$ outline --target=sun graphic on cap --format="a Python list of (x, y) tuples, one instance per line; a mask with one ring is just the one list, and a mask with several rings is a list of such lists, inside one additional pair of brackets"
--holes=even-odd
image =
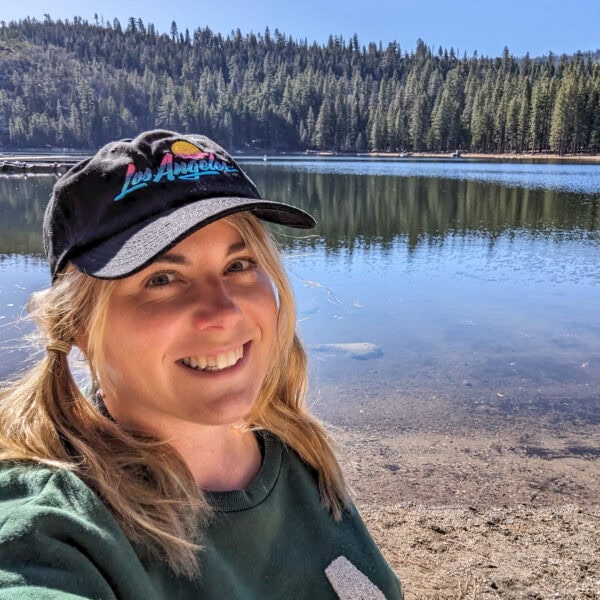
[(183, 158), (190, 159), (207, 157), (207, 153), (203, 151), (195, 145), (187, 141), (179, 140), (172, 143), (171, 148), (172, 153)]

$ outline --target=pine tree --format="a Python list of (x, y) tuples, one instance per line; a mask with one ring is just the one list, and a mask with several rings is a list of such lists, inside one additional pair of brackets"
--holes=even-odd
[(569, 150), (574, 151), (574, 138), (575, 118), (577, 111), (577, 83), (575, 77), (572, 73), (566, 73), (560, 84), (553, 109), (550, 133), (550, 144), (551, 150), (559, 154), (563, 154)]

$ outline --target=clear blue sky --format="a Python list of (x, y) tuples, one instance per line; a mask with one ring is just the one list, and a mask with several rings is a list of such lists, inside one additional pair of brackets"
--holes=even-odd
[(160, 32), (169, 32), (172, 20), (176, 21), (180, 31), (206, 26), (225, 35), (237, 27), (243, 32), (263, 33), (267, 25), (273, 33), (275, 28), (294, 39), (305, 39), (325, 43), (329, 34), (340, 35), (347, 41), (356, 31), (362, 46), (371, 41), (386, 43), (395, 39), (403, 50), (413, 50), (419, 37), (436, 50), (439, 45), (471, 55), (475, 49), (480, 55), (499, 56), (506, 45), (514, 56), (521, 56), (528, 52), (533, 56), (544, 55), (551, 51), (557, 54), (600, 49), (600, 0), (380, 0), (376, 2), (360, 2), (352, 0), (237, 0), (200, 2), (175, 0), (105, 0), (98, 2), (75, 0), (30, 0), (22, 3), (12, 0), (3, 0), (0, 18), (7, 21), (31, 16), (41, 19), (46, 12), (54, 19), (80, 16), (92, 22), (95, 14), (111, 20), (117, 17), (124, 25), (129, 16), (141, 17), (145, 23), (152, 22)]

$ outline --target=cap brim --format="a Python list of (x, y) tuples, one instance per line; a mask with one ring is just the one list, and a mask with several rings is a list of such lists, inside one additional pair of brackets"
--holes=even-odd
[(199, 200), (170, 210), (127, 229), (73, 258), (72, 262), (83, 272), (94, 277), (104, 279), (119, 279), (132, 274), (144, 268), (157, 256), (200, 228), (226, 216), (243, 211), (250, 211), (260, 219), (279, 224), (296, 228), (307, 229), (314, 227), (316, 223), (312, 216), (300, 209), (283, 203), (248, 198), (226, 197)]

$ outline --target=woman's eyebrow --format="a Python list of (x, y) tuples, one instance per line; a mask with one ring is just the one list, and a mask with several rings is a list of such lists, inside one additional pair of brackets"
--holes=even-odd
[(163, 263), (183, 265), (187, 265), (191, 263), (185, 256), (180, 254), (169, 253), (167, 254), (159, 255), (153, 262), (152, 264)]
[[(169, 252), (158, 256), (154, 261), (154, 264), (159, 263), (164, 263), (182, 265), (189, 265), (191, 263), (185, 255)], [(230, 245), (225, 256), (229, 256), (245, 249), (246, 245), (242, 239)]]
[(227, 253), (227, 256), (243, 250), (246, 249), (246, 243), (242, 240), (238, 240), (240, 241), (235, 242), (229, 246)]

